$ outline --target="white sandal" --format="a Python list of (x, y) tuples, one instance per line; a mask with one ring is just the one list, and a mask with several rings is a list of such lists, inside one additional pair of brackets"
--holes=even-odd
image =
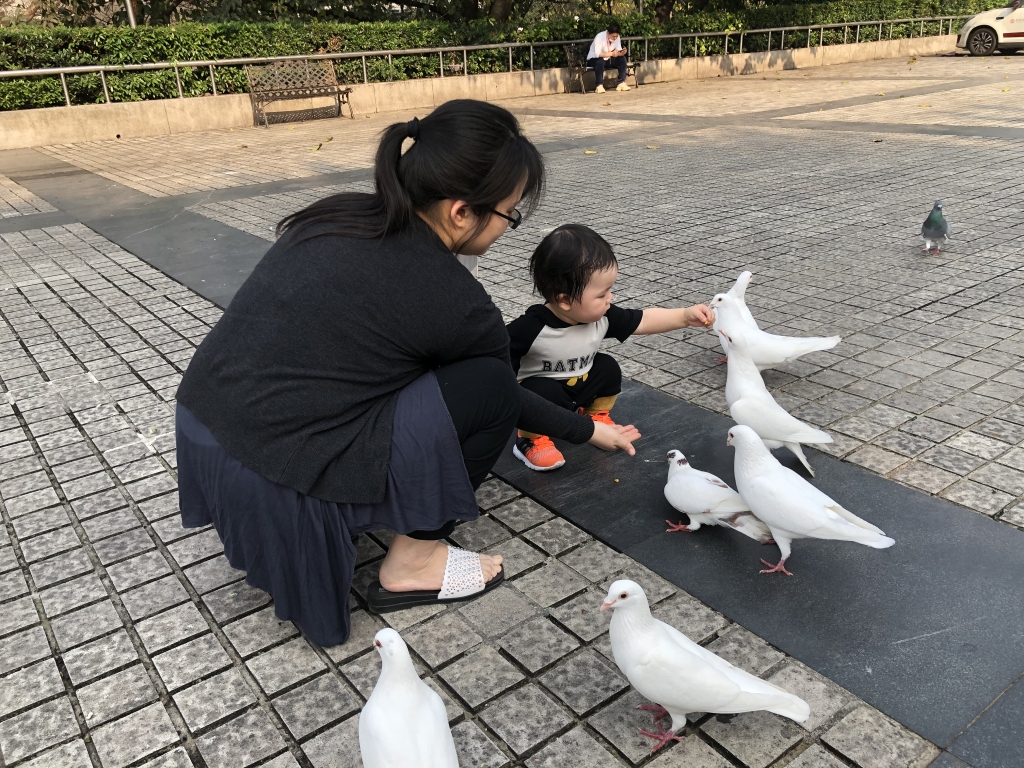
[(485, 594), (503, 582), (505, 576), (503, 567), (488, 583), (484, 579), (479, 554), (455, 547), (448, 544), (448, 555), (441, 591), (424, 590), (400, 592), (391, 592), (383, 588), (379, 580), (374, 581), (369, 587), (367, 593), (368, 606), (371, 611), (378, 614), (405, 609), (420, 605), (441, 604), (463, 601)]

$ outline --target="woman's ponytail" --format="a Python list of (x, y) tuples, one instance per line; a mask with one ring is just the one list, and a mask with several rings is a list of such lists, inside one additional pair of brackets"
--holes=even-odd
[[(478, 216), (483, 216), (520, 189), (527, 212), (533, 206), (543, 187), (543, 160), (535, 147), (520, 131), (518, 121), (509, 111), (490, 103), (472, 100), (456, 100), (445, 103), (424, 119), (392, 124), (384, 131), (376, 152), (374, 167), (375, 191), (372, 195), (348, 193), (328, 197), (288, 217), (278, 225), (278, 233), (293, 236), (315, 224), (324, 224), (306, 237), (328, 234), (365, 238), (375, 238), (407, 229), (417, 212), (428, 213), (442, 199), (464, 200)], [(406, 138), (414, 141), (403, 154), (402, 148)]]

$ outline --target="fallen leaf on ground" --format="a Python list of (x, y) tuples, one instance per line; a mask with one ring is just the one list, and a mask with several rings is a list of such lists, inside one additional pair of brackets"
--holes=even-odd
[(1005, 88), (1000, 92), (1009, 92), (1010, 90), (1010, 88)]
[(243, 145), (245, 144), (241, 145), (240, 144), (239, 148), (247, 148), (248, 145)]
[(325, 143), (330, 142), (333, 140), (333, 136), (328, 136), (324, 141)]
[(885, 96), (885, 94), (884, 92), (880, 92), (876, 95), (881, 96)]
[(602, 105), (605, 106), (610, 106), (611, 104), (611, 102), (603, 102)]
[(879, 143), (883, 142), (883, 139), (875, 139), (874, 138), (873, 143)]
[(660, 145), (647, 145), (647, 149), (655, 150), (660, 148)]
[(293, 127), (289, 127), (288, 130), (295, 130), (295, 129), (294, 125)]
[(589, 155), (593, 155), (597, 154), (597, 150), (584, 150), (584, 154)]
[(924, 108), (930, 108), (932, 105), (924, 103), (920, 104), (919, 103), (919, 107)]
[(313, 151), (317, 151), (321, 149), (323, 145), (323, 143), (319, 143), (313, 150)]

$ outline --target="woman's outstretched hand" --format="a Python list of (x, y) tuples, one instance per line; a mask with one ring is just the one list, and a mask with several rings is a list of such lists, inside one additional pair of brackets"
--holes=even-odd
[(594, 422), (594, 434), (588, 442), (604, 450), (613, 451), (621, 449), (631, 456), (637, 453), (631, 443), (642, 436), (634, 425), (610, 425), (600, 422)]

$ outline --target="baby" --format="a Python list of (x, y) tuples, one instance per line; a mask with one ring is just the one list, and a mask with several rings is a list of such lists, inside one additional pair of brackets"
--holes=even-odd
[[(594, 420), (614, 426), (610, 412), (621, 389), (621, 371), (614, 357), (597, 351), (603, 339), (611, 337), (623, 342), (633, 334), (658, 334), (686, 327), (709, 327), (714, 319), (713, 311), (703, 304), (681, 309), (652, 308), (643, 310), (621, 308), (612, 303), (612, 288), (618, 273), (617, 261), (609, 244), (593, 230), (579, 224), (561, 225), (542, 240), (530, 259), (530, 271), (536, 289), (547, 303), (533, 306), (508, 325), (512, 364), (521, 385), (562, 407), (587, 414)], [(534, 471), (554, 470), (566, 463), (562, 454), (547, 436), (519, 431), (513, 454)]]

